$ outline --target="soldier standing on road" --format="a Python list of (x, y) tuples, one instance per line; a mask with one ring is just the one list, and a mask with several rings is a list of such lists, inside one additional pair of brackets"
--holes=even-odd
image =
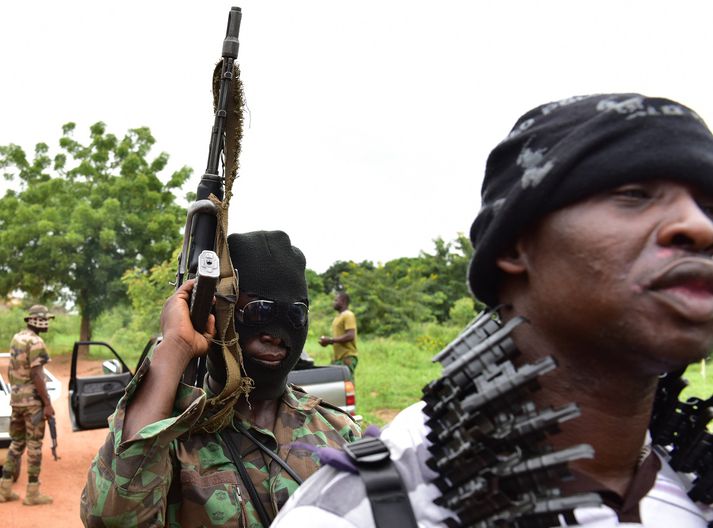
[(11, 443), (0, 483), (0, 503), (19, 499), (18, 495), (12, 492), (13, 479), (19, 471), (21, 457), (26, 447), (28, 452), (28, 486), (23, 505), (48, 504), (52, 502), (51, 497), (39, 494), (39, 475), (41, 467), (42, 446), (45, 430), (45, 420), (55, 415), (46, 386), (43, 365), (50, 360), (45, 344), (39, 334), (48, 330), (50, 319), (54, 318), (45, 306), (35, 305), (30, 308), (26, 318), (27, 328), (14, 335), (11, 344), (11, 358), (9, 368), (9, 381), (12, 389), (11, 400), (12, 413), (10, 429)]
[(338, 313), (332, 323), (332, 337), (326, 336), (321, 336), (319, 342), (321, 346), (333, 345), (333, 357), (332, 364), (339, 365), (346, 365), (349, 369), (353, 379), (354, 373), (358, 362), (356, 341), (357, 333), (357, 325), (355, 315), (349, 308), (350, 298), (346, 292), (338, 292), (335, 296), (333, 307)]

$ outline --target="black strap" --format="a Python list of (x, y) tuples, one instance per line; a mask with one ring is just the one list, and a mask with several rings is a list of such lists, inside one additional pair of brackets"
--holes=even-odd
[(271, 522), (260, 499), (257, 491), (247, 472), (240, 454), (231, 440), (230, 436), (231, 430), (227, 429), (217, 434), (222, 440), (224, 445), (228, 448), (229, 455), (236, 467), (242, 481), (247, 490), (251, 500), (261, 522), (262, 528), (268, 528)]
[(269, 456), (277, 463), (296, 481), (298, 485), (302, 485), (303, 481), (296, 472), (285, 460), (281, 459), (278, 455), (252, 435), (242, 424), (235, 422), (235, 424), (239, 431), (255, 444), (261, 451)]
[(366, 437), (344, 447), (345, 452), (352, 458), (358, 468), (366, 489), (366, 493), (370, 503), (376, 528), (416, 528), (417, 524), (408, 495), (396, 466), (391, 459), (389, 449), (379, 438)]

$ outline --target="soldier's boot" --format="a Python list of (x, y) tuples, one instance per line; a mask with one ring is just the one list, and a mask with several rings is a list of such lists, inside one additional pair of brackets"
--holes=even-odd
[(41, 495), (39, 491), (39, 482), (35, 482), (33, 483), (28, 483), (26, 496), (23, 501), (23, 505), (27, 505), (29, 506), (34, 505), (51, 504), (53, 501), (51, 497), (45, 495)]
[(0, 481), (0, 503), (7, 502), (19, 499), (19, 496), (13, 492), (11, 488), (13, 482), (12, 478), (2, 478)]

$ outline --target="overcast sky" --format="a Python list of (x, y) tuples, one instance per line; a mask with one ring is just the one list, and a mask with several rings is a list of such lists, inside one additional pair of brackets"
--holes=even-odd
[(466, 234), (479, 206), (479, 191), (487, 153), (503, 138), (518, 116), (535, 105), (576, 94), (625, 90), (673, 98), (694, 108), (708, 123), (713, 124), (712, 3), (686, 0), (668, 1), (529, 1), (311, 0), (173, 1), (153, 0), (93, 1), (27, 0), (0, 4), (0, 144), (17, 143), (30, 150), (38, 140), (56, 146), (63, 122), (76, 121), (82, 140), (90, 124), (102, 120), (117, 136), (136, 126), (149, 126), (157, 140), (156, 152), (169, 152), (171, 170), (188, 164), (195, 172), (185, 191), (194, 190), (205, 168), (212, 122), (210, 75), (220, 53), (230, 5), (243, 7), (239, 57), (249, 110), (240, 174), (230, 212), (230, 230), (283, 229), (306, 254), (308, 267), (321, 272), (336, 260), (371, 260), (378, 263), (432, 249), (434, 238), (454, 239), (459, 231)]

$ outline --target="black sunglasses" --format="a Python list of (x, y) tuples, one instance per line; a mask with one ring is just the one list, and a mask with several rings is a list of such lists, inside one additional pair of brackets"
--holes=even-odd
[(287, 303), (261, 299), (248, 302), (245, 306), (237, 310), (236, 317), (240, 323), (250, 326), (257, 326), (267, 324), (272, 322), (282, 314), (294, 328), (302, 328), (306, 326), (308, 322), (308, 314), (309, 310), (307, 305), (301, 302)]

